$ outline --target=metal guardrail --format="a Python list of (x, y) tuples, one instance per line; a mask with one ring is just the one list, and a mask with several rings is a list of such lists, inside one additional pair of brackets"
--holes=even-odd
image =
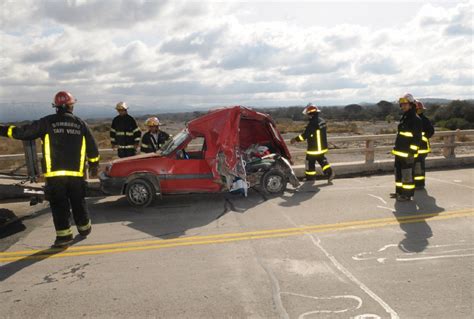
[[(330, 148), (330, 154), (336, 154), (361, 153), (365, 154), (365, 163), (369, 164), (375, 162), (375, 151), (390, 151), (394, 146), (377, 146), (375, 142), (378, 141), (395, 140), (396, 134), (381, 134), (379, 135), (368, 135), (346, 136), (328, 136), (328, 142), (333, 145), (335, 145), (339, 142), (365, 142), (365, 147), (357, 148)], [(455, 149), (459, 146), (474, 146), (474, 142), (456, 142), (456, 137), (465, 136), (470, 136), (474, 135), (474, 130), (459, 130), (455, 131), (436, 131), (435, 136), (436, 138), (443, 137), (443, 143), (432, 143), (430, 148), (435, 149), (442, 148), (442, 153), (445, 158), (451, 158), (455, 157)], [(23, 154), (12, 154), (8, 155), (0, 155), (0, 161), (5, 160), (11, 160), (24, 159), (25, 155)], [(305, 149), (301, 148), (299, 149), (290, 145), (290, 152), (293, 156), (305, 154)], [(117, 152), (111, 149), (110, 149), (100, 149), (99, 151), (101, 155), (110, 154)], [(289, 145), (289, 138), (284, 141)], [(42, 154), (40, 152), (37, 157), (41, 158)]]

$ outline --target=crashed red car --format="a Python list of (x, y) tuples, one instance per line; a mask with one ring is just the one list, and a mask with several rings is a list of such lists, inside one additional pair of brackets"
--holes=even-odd
[(187, 123), (186, 128), (166, 143), (158, 153), (139, 155), (113, 161), (100, 176), (102, 192), (113, 195), (124, 194), (131, 205), (142, 207), (149, 205), (157, 197), (168, 194), (221, 192), (226, 191), (243, 193), (246, 197), (248, 187), (257, 187), (268, 194), (281, 194), (286, 188), (288, 181), (295, 187), (299, 184), (291, 167), (291, 156), (283, 139), (270, 116), (241, 106), (235, 106), (212, 111)]

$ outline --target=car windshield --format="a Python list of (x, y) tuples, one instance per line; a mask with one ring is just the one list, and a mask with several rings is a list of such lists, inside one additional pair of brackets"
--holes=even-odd
[(171, 139), (168, 140), (163, 146), (161, 150), (161, 155), (165, 156), (173, 152), (179, 146), (189, 137), (189, 133), (187, 129), (184, 129), (176, 135)]

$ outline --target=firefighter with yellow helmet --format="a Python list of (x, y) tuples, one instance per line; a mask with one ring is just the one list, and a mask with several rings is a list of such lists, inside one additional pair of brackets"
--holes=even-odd
[(50, 203), (56, 234), (54, 246), (59, 247), (67, 246), (73, 242), (73, 234), (70, 222), (71, 211), (80, 236), (86, 237), (91, 231), (91, 222), (85, 200), (86, 185), (84, 179), (85, 162), (88, 162), (91, 175), (97, 175), (97, 169), (99, 161), (98, 148), (89, 128), (85, 122), (73, 114), (73, 110), (76, 100), (69, 92), (61, 91), (56, 94), (53, 106), (56, 110), (55, 114), (49, 115), (33, 122), (19, 127), (13, 126), (0, 126), (0, 135), (19, 140), (33, 140), (41, 137), (43, 152), (43, 167), (45, 179), (45, 197)]
[(403, 113), (400, 119), (395, 144), (392, 153), (395, 157), (395, 177), (396, 191), (390, 195), (398, 201), (410, 201), (414, 194), (415, 187), (414, 178), (414, 166), (415, 160), (418, 156), (419, 151), (422, 138), (422, 121), (416, 113), (416, 105), (415, 100), (412, 94), (407, 93), (398, 99), (400, 107)]
[(324, 174), (328, 179), (329, 184), (334, 179), (335, 173), (325, 156), (328, 151), (328, 147), (326, 129), (327, 126), (325, 120), (319, 117), (320, 109), (313, 104), (309, 103), (303, 111), (303, 114), (307, 115), (310, 120), (303, 133), (291, 139), (290, 144), (307, 140), (306, 165), (305, 175), (307, 180), (314, 180), (316, 176), (316, 168), (315, 164), (316, 160), (322, 168)]
[(146, 120), (145, 124), (148, 128), (148, 132), (143, 135), (141, 143), (141, 152), (146, 153), (157, 152), (170, 137), (170, 135), (159, 128), (161, 124), (160, 120), (156, 117), (151, 117)]
[(140, 141), (141, 136), (141, 132), (138, 126), (136, 121), (133, 117), (128, 114), (128, 105), (124, 102), (120, 102), (116, 104), (116, 108), (118, 115), (113, 119), (110, 132), (111, 143), (114, 150), (118, 148), (118, 155), (120, 158), (127, 157), (135, 155)]

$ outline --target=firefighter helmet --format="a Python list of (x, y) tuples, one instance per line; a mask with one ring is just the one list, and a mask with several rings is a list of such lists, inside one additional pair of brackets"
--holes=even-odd
[(116, 110), (127, 110), (128, 108), (127, 104), (124, 102), (120, 102), (116, 104)]
[(412, 104), (416, 103), (415, 102), (415, 100), (412, 94), (408, 93), (406, 93), (401, 97), (399, 99), (399, 104), (407, 103)]
[(161, 123), (157, 117), (152, 117), (148, 118), (145, 122), (145, 125), (149, 127), (156, 126), (162, 125), (161, 124)]
[(309, 102), (305, 108), (302, 113), (306, 115), (308, 115), (316, 112), (320, 112), (319, 108), (313, 104)]
[(416, 109), (417, 111), (419, 110), (423, 111), (427, 109), (426, 108), (423, 103), (424, 102), (422, 102), (418, 100), (415, 101), (416, 105)]
[(77, 100), (73, 97), (71, 93), (64, 91), (60, 91), (55, 95), (54, 102), (54, 106), (58, 107), (67, 105), (71, 105), (75, 103)]

